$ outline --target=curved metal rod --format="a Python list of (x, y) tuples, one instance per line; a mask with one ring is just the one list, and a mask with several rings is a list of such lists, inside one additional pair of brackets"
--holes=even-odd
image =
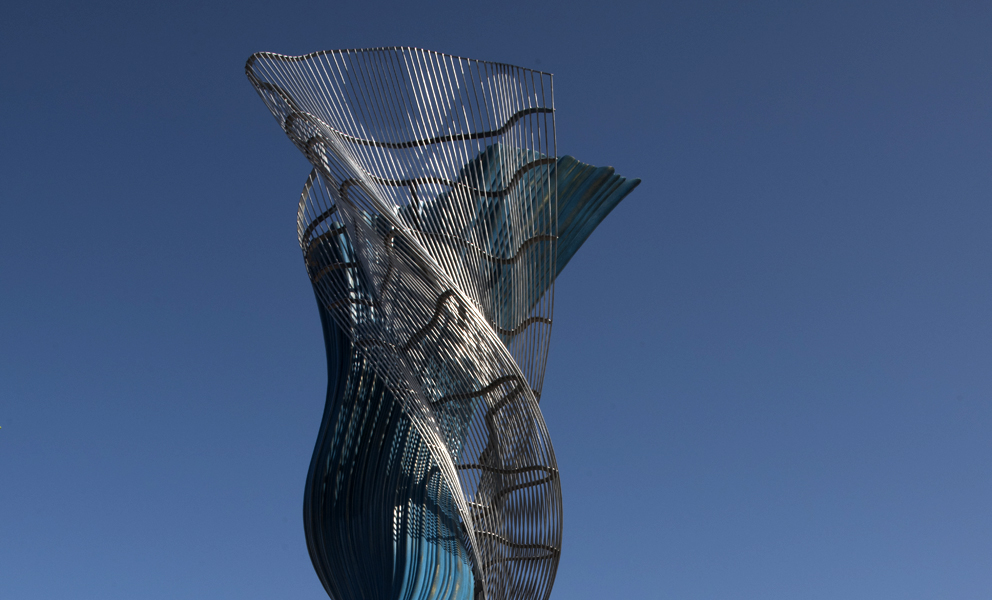
[(439, 322), (441, 313), (442, 306), (449, 298), (454, 297), (458, 303), (460, 316), (464, 321), (465, 317), (465, 308), (460, 298), (458, 298), (454, 290), (448, 290), (440, 295), (436, 302), (434, 314), (431, 320), (419, 330), (410, 337), (410, 338), (401, 348), (403, 352), (407, 352), (412, 346), (423, 338), (431, 328), (432, 328)]
[(436, 237), (450, 238), (472, 248), (485, 259), (502, 265), (513, 264), (521, 257), (521, 253), (531, 244), (541, 241), (553, 241), (557, 240), (557, 236), (544, 234), (537, 235), (527, 239), (517, 249), (515, 254), (509, 258), (504, 258), (492, 255), (483, 250), (471, 242), (455, 236), (447, 234), (415, 230), (412, 230), (416, 233)]
[[(433, 184), (443, 185), (450, 188), (463, 188), (476, 195), (488, 198), (499, 198), (508, 194), (526, 173), (540, 166), (556, 164), (557, 158), (545, 157), (525, 163), (518, 168), (511, 177), (510, 181), (504, 188), (496, 190), (485, 190), (471, 186), (461, 181), (453, 181), (439, 176), (425, 176), (407, 179), (392, 179), (380, 177), (363, 169), (363, 173), (376, 183), (393, 187), (410, 187), (413, 194), (414, 185)], [(313, 149), (318, 143), (328, 146), (332, 145), (323, 135), (318, 133), (312, 136), (306, 141), (305, 146), (308, 152), (313, 153)], [(349, 179), (342, 183), (357, 184), (359, 180)], [(290, 116), (298, 115), (294, 113)]]
[(319, 282), (326, 274), (332, 271), (344, 268), (354, 268), (358, 267), (358, 263), (354, 262), (337, 262), (329, 265), (325, 267), (315, 275), (312, 278), (312, 282), (315, 284)]
[(502, 385), (511, 381), (515, 381), (519, 385), (521, 378), (515, 375), (509, 375), (497, 379), (488, 385), (481, 389), (476, 391), (444, 396), (438, 400), (432, 403), (432, 406), (437, 406), (448, 402), (475, 398), (489, 393)]
[(456, 469), (461, 470), (475, 469), (484, 470), (501, 474), (518, 474), (526, 472), (538, 470), (556, 474), (558, 470), (549, 467), (537, 465), (512, 469), (505, 469), (479, 464), (463, 464), (454, 466)]
[(512, 556), (504, 557), (485, 563), (486, 567), (506, 562), (519, 560), (523, 561), (530, 560), (544, 560), (550, 558), (556, 558), (560, 551), (558, 550), (551, 550), (549, 554), (533, 556)]
[(346, 232), (346, 226), (342, 225), (341, 226), (331, 229), (307, 242), (304, 248), (304, 255), (306, 264), (310, 267), (313, 263), (311, 255), (316, 248), (316, 244), (324, 241), (328, 238), (341, 233)]
[(547, 483), (556, 478), (558, 472), (554, 472), (549, 476), (529, 482), (522, 483), (498, 490), (493, 497), (494, 500), (523, 488), (530, 487)]
[[(522, 109), (511, 115), (503, 125), (494, 130), (479, 132), (447, 135), (419, 140), (413, 140), (401, 142), (380, 142), (356, 137), (340, 131), (321, 121), (324, 126), (347, 141), (355, 144), (372, 147), (392, 149), (405, 149), (458, 141), (465, 141), (496, 137), (502, 135), (518, 121), (524, 117), (533, 114), (553, 113), (554, 109), (541, 107)], [(314, 116), (291, 105), (294, 111), (287, 116), (282, 125), (287, 132), (292, 125), (292, 120)], [(285, 99), (289, 96), (283, 91), (278, 94)], [(266, 87), (279, 88), (268, 83)]]
[(514, 337), (534, 323), (542, 323), (550, 325), (552, 324), (552, 320), (546, 317), (535, 316), (526, 319), (516, 327), (509, 330), (497, 327), (498, 334)]
[(476, 195), (488, 198), (500, 198), (511, 192), (514, 187), (525, 173), (540, 166), (557, 163), (556, 159), (550, 158), (542, 158), (523, 164), (513, 175), (509, 183), (502, 189), (488, 191), (474, 187), (459, 181), (452, 181), (441, 177), (429, 176), (400, 180), (394, 180), (383, 178), (367, 173), (376, 183), (397, 187), (404, 187), (417, 186), (430, 183), (442, 185), (452, 188), (463, 188)]
[(544, 544), (526, 544), (516, 543), (498, 534), (492, 532), (481, 530), (477, 530), (475, 535), (482, 535), (490, 537), (507, 546), (515, 548), (528, 549), (543, 549), (553, 553), (557, 553), (561, 551), (557, 548)]
[(406, 149), (457, 141), (465, 141), (496, 137), (500, 136), (510, 129), (514, 124), (524, 117), (533, 114), (553, 114), (555, 109), (544, 107), (534, 107), (521, 110), (513, 114), (497, 129), (487, 131), (447, 135), (418, 140), (412, 140), (400, 142), (380, 142), (350, 135), (332, 127), (319, 118), (302, 110), (289, 93), (279, 86), (266, 82), (256, 80), (256, 86), (260, 89), (275, 93), (284, 100), (293, 112), (286, 116), (281, 125), (288, 132), (293, 120), (300, 119), (316, 118), (327, 128), (347, 141), (360, 145), (372, 147), (392, 149)]
[(337, 209), (337, 205), (335, 204), (312, 220), (302, 235), (302, 239), (308, 239), (310, 235), (318, 225), (331, 216)]

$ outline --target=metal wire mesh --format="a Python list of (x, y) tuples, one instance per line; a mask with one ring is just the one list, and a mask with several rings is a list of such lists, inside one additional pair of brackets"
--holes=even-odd
[[(251, 57), (246, 67), (247, 75), (284, 130), (315, 167), (303, 191), (298, 214), (299, 239), (318, 301), (364, 362), (402, 408), (430, 460), (418, 473), (435, 477), (435, 523), (447, 523), (440, 498), (450, 498), (479, 598), (547, 598), (557, 566), (561, 539), (561, 495), (553, 449), (537, 403), (542, 385), (551, 326), (557, 238), (556, 156), (551, 76), (546, 73), (408, 48), (320, 52), (296, 58), (262, 52)], [(401, 512), (410, 500), (386, 495), (379, 502)], [(359, 589), (354, 597), (375, 596)], [(369, 481), (361, 485), (382, 486), (385, 482)]]

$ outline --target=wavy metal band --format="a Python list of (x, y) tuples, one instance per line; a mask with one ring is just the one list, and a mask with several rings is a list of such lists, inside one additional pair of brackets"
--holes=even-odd
[[(504, 124), (495, 130), (461, 134), (455, 134), (430, 138), (421, 140), (412, 140), (400, 142), (382, 142), (356, 137), (334, 130), (344, 140), (360, 145), (392, 149), (404, 149), (453, 142), (497, 137), (503, 134), (518, 121), (525, 116), (537, 113), (552, 113), (554, 109), (537, 107), (525, 109), (513, 114)], [(289, 129), (293, 124), (288, 118), (283, 127)]]
[[(392, 149), (404, 149), (458, 141), (464, 141), (498, 137), (502, 135), (518, 121), (527, 115), (541, 113), (554, 113), (554, 108), (536, 107), (521, 110), (513, 114), (499, 127), (494, 130), (442, 136), (397, 142), (382, 142), (363, 138), (351, 135), (333, 128), (328, 128), (342, 139), (359, 145)], [(278, 86), (266, 83), (257, 83), (257, 89), (274, 92), (286, 101), (290, 106), (297, 107), (296, 103), (288, 92)], [(289, 114), (282, 123), (283, 128), (288, 131), (296, 119), (313, 119), (312, 115), (297, 111)], [(307, 141), (306, 146), (310, 146), (314, 141), (325, 141), (320, 136), (316, 136)]]

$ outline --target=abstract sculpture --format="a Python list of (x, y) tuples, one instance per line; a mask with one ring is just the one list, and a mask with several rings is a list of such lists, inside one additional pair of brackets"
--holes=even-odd
[(309, 554), (327, 593), (336, 600), (383, 599), (544, 599), (549, 595), (559, 559), (562, 515), (558, 469), (539, 405), (551, 326), (554, 279), (599, 222), (639, 183), (556, 154), (551, 75), (526, 69), (459, 58), (410, 47), (321, 52), (297, 57), (258, 52), (246, 64), (247, 76), (289, 137), (314, 165), (299, 202), (298, 235), (319, 307), (329, 361), (327, 401), (306, 484), (304, 518)]

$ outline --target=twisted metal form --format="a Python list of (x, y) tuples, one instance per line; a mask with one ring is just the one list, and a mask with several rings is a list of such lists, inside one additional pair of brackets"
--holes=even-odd
[(551, 75), (406, 47), (321, 52), (297, 57), (258, 52), (245, 65), (249, 79), (287, 134), (314, 166), (302, 193), (298, 215), (299, 240), (318, 302), (328, 353), (328, 399), (305, 490), (304, 515), (308, 546), (317, 574), (331, 598), (475, 599), (548, 598), (561, 548), (561, 494), (553, 448), (539, 406), (551, 326), (554, 279), (596, 225), (638, 183), (556, 154)]

